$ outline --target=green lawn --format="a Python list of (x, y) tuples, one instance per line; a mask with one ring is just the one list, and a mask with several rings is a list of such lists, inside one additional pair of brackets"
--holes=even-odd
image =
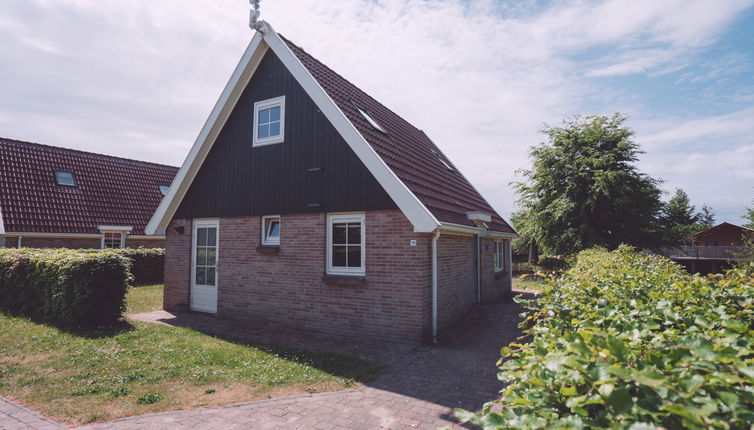
[[(0, 394), (19, 401), (51, 418), (72, 424), (113, 419), (123, 416), (174, 409), (213, 405), (299, 393), (337, 390), (371, 378), (379, 372), (379, 366), (371, 362), (328, 354), (303, 352), (282, 348), (246, 344), (217, 338), (190, 329), (142, 323), (124, 323), (117, 327), (83, 330), (65, 330), (0, 313)], [(161, 308), (162, 286), (135, 287), (128, 295), (128, 312), (143, 312)]]
[(163, 291), (163, 285), (160, 284), (156, 285), (151, 285), (132, 287), (127, 294), (127, 306), (126, 314), (149, 312), (162, 309)]
[(527, 278), (514, 278), (512, 281), (512, 287), (514, 288), (526, 290), (538, 290), (542, 287), (543, 283), (539, 280), (533, 277), (529, 277)]

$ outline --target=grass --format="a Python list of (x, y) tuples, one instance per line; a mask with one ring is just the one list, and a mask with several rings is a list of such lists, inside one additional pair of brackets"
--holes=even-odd
[(526, 278), (513, 278), (512, 283), (512, 287), (515, 288), (525, 290), (539, 290), (543, 284), (540, 280), (538, 280), (534, 277), (528, 277)]
[(151, 285), (139, 286), (130, 288), (127, 294), (127, 307), (126, 314), (141, 313), (149, 312), (162, 309), (163, 291), (163, 285), (159, 284), (155, 285)]
[[(213, 337), (191, 329), (134, 322), (93, 329), (63, 329), (0, 313), (0, 394), (19, 401), (53, 419), (72, 424), (109, 420), (129, 415), (220, 404), (308, 392), (330, 391), (352, 386), (375, 376), (381, 368), (375, 363), (331, 354), (313, 353), (277, 347), (254, 345)], [(135, 287), (128, 295), (128, 312), (144, 312), (160, 307), (161, 286)]]

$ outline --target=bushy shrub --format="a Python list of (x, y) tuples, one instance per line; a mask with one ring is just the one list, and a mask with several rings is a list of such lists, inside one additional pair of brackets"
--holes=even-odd
[(590, 250), (580, 254), (574, 267), (545, 287), (539, 301), (521, 301), (532, 311), (522, 324), (529, 342), (503, 347), (499, 378), (507, 385), (500, 399), (485, 405), (480, 415), (458, 410), (457, 415), (463, 420), (470, 420), (486, 428), (626, 428), (635, 429), (716, 428), (749, 429), (754, 420), (754, 279), (744, 270), (731, 271), (724, 277), (691, 277), (670, 261), (623, 248), (616, 251)]
[(134, 285), (164, 283), (164, 272), (165, 250), (160, 248), (126, 248), (126, 249), (117, 250), (131, 261), (131, 273), (133, 276), (133, 281)]
[(16, 313), (45, 318), (49, 320), (67, 324), (99, 324), (112, 322), (119, 318), (125, 306), (125, 295), (130, 279), (130, 260), (120, 254), (109, 250), (93, 251), (81, 251), (65, 249), (0, 249), (0, 308)]

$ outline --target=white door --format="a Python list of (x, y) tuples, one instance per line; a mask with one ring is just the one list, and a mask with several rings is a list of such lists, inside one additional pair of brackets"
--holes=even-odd
[(212, 313), (217, 313), (217, 268), (219, 233), (219, 220), (194, 220), (193, 224), (192, 249), (191, 310)]

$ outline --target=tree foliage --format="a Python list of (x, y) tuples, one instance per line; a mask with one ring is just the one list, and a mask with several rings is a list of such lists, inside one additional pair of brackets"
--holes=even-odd
[(714, 214), (711, 208), (705, 204), (699, 212), (697, 212), (695, 206), (691, 204), (690, 199), (687, 193), (681, 189), (676, 189), (675, 193), (668, 202), (664, 204), (662, 212), (660, 216), (660, 224), (662, 225), (665, 238), (668, 243), (675, 244), (689, 236), (710, 227), (714, 224)]
[(533, 162), (532, 169), (520, 171), (525, 181), (514, 183), (520, 209), (515, 215), (516, 227), (523, 236), (534, 241), (546, 252), (553, 254), (570, 254), (595, 246), (614, 248), (623, 243), (644, 247), (654, 247), (661, 243), (663, 237), (659, 234), (658, 215), (662, 208), (658, 181), (639, 171), (636, 166), (640, 152), (639, 145), (632, 140), (634, 132), (625, 125), (626, 117), (619, 113), (609, 116), (587, 116), (566, 120), (561, 127), (546, 127), (542, 132), (548, 137), (547, 141), (531, 148), (529, 154)]
[(754, 228), (754, 200), (752, 200), (752, 203), (753, 207), (751, 208), (746, 208), (747, 212), (742, 217), (748, 221), (744, 226), (750, 228)]

